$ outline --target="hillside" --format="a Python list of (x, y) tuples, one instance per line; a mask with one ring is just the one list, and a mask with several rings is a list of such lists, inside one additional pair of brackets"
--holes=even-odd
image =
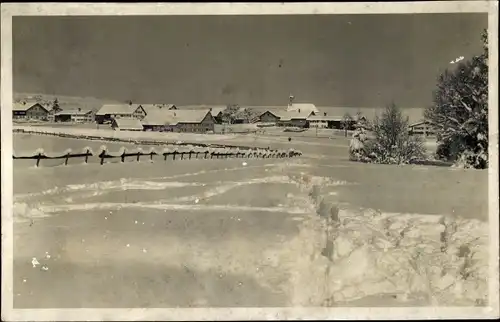
[(57, 98), (60, 107), (65, 110), (70, 109), (75, 109), (79, 108), (86, 109), (92, 109), (96, 110), (100, 108), (103, 104), (108, 103), (116, 103), (116, 101), (96, 98), (92, 97), (79, 97), (59, 95), (55, 95), (35, 93), (15, 93), (13, 98), (14, 102), (18, 101), (27, 100), (35, 100), (43, 104), (50, 104)]

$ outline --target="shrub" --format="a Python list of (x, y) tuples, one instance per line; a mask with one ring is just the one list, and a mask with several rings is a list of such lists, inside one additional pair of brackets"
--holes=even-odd
[(351, 160), (358, 161), (391, 164), (397, 164), (408, 163), (414, 159), (424, 159), (425, 151), (422, 138), (418, 136), (413, 136), (409, 135), (408, 119), (404, 118), (399, 108), (393, 103), (387, 106), (381, 117), (376, 117), (373, 123), (372, 130), (374, 135), (374, 139), (367, 139), (363, 129), (357, 130), (353, 136), (350, 147), (350, 152)]

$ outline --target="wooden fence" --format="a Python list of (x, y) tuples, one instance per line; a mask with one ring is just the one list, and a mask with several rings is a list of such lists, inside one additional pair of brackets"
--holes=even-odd
[[(98, 141), (117, 142), (130, 143), (140, 145), (174, 145), (183, 147), (187, 146), (191, 146), (207, 148), (236, 148), (244, 150), (256, 149), (253, 147), (223, 144), (192, 142), (169, 142), (165, 140), (161, 140), (132, 138), (121, 138), (104, 136), (86, 135), (73, 134), (58, 132), (57, 129), (53, 131), (29, 130), (21, 129), (13, 129), (13, 133), (32, 134), (54, 136), (64, 138), (80, 139), (87, 140)], [(265, 148), (269, 150), (271, 148)]]
[(207, 159), (249, 158), (290, 158), (302, 155), (301, 152), (291, 149), (288, 151), (256, 149), (243, 150), (235, 149), (202, 149), (198, 148), (180, 150), (178, 149), (166, 149), (162, 152), (156, 152), (153, 148), (148, 152), (144, 152), (140, 149), (133, 151), (127, 151), (126, 147), (115, 153), (109, 152), (106, 147), (102, 147), (98, 153), (94, 153), (90, 148), (86, 148), (80, 153), (72, 153), (70, 149), (60, 154), (49, 155), (40, 149), (29, 155), (21, 156), (13, 154), (15, 160), (25, 159), (36, 160), (36, 166), (40, 166), (40, 161), (46, 159), (64, 159), (64, 165), (68, 164), (69, 159), (76, 158), (84, 158), (84, 163), (88, 163), (90, 157), (98, 157), (101, 165), (104, 165), (106, 159), (115, 159), (120, 158), (120, 162), (125, 162), (127, 158), (133, 157), (136, 161), (140, 161), (141, 157), (148, 157), (152, 161), (155, 156), (162, 156), (165, 162), (169, 159), (174, 160)]

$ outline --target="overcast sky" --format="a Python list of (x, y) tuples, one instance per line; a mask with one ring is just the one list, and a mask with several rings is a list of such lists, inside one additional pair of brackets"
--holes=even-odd
[(453, 66), (448, 63), (458, 56), (468, 57), (481, 52), (480, 31), (487, 26), (487, 14), (435, 14), (399, 15), (205, 16), (85, 17), (14, 17), (13, 22), (14, 91), (93, 97), (149, 103), (161, 102), (180, 104), (221, 104), (234, 103), (256, 105), (284, 105), (292, 92), (298, 101), (309, 102), (322, 106), (377, 107), (393, 101), (403, 107), (423, 107), (430, 103), (437, 76), (446, 68)]

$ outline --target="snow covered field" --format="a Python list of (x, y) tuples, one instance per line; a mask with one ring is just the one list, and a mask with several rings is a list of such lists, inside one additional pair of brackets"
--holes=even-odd
[[(303, 158), (284, 160), (194, 160), (173, 165), (162, 163), (93, 164), (34, 168), (14, 162), (14, 218), (15, 224), (14, 307), (117, 307), (260, 306), (325, 305), (330, 306), (375, 305), (379, 306), (444, 305), (475, 305), (484, 303), (487, 289), (486, 282), (487, 172), (415, 166), (400, 167), (352, 163), (343, 159), (343, 146), (312, 145), (305, 139), (297, 139), (294, 148), (309, 151)], [(320, 185), (327, 202), (339, 205), (342, 225), (338, 229), (333, 264), (320, 254), (326, 243), (324, 221), (316, 215), (315, 204), (308, 195), (313, 184)], [(448, 239), (446, 252), (441, 252), (440, 229), (441, 214), (453, 217), (458, 226)], [(47, 136), (56, 151), (67, 147), (68, 139), (55, 140)], [(469, 250), (476, 253), (470, 260), (459, 256), (471, 239)], [(30, 143), (15, 136), (15, 145), (24, 150)], [(462, 274), (467, 276), (465, 282), (455, 279)], [(33, 256), (41, 264), (32, 267)]]

